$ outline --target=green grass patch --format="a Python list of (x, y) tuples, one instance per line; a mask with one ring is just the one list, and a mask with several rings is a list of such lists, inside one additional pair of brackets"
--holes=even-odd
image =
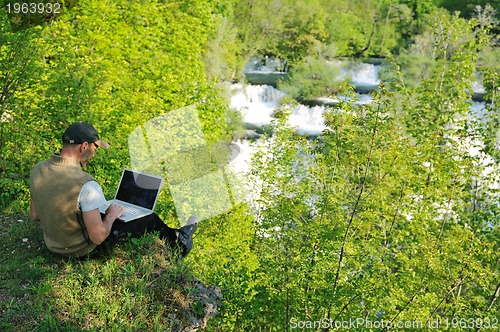
[(39, 226), (27, 218), (10, 215), (0, 215), (1, 264), (0, 283), (0, 331), (24, 331), (28, 330), (45, 331), (90, 331), (94, 330), (107, 331), (132, 331), (143, 330), (154, 331), (177, 330), (182, 329), (193, 316), (201, 316), (200, 305), (196, 299), (197, 281), (186, 261), (175, 259), (170, 251), (158, 237), (153, 234), (117, 246), (112, 253), (96, 259), (65, 259), (50, 253), (45, 247)]

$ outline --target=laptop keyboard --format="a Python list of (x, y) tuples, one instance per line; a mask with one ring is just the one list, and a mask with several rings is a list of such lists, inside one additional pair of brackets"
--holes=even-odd
[(125, 212), (131, 214), (136, 214), (140, 212), (141, 212), (141, 210), (135, 207), (127, 205), (121, 204), (116, 204), (124, 208)]

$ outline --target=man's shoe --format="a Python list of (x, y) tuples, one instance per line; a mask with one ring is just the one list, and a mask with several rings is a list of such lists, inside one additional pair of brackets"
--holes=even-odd
[(198, 218), (195, 216), (191, 216), (188, 220), (187, 225), (179, 229), (177, 236), (177, 241), (179, 245), (180, 249), (180, 254), (181, 258), (185, 257), (191, 250), (193, 246), (193, 241), (192, 236), (196, 230), (198, 225)]
[(196, 216), (190, 216), (188, 219), (188, 220), (185, 227), (186, 227), (193, 224), (197, 224), (198, 222), (198, 217)]

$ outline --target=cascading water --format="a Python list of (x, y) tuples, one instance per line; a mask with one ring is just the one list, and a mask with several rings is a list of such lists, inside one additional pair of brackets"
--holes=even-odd
[(375, 65), (367, 63), (355, 63), (348, 67), (343, 69), (343, 71), (348, 78), (350, 76), (351, 84), (355, 86), (358, 91), (363, 92), (368, 92), (373, 90), (377, 88), (380, 83), (379, 76), (380, 65)]
[(231, 89), (234, 93), (231, 99), (230, 107), (240, 112), (242, 116), (245, 126), (252, 129), (260, 129), (265, 125), (269, 125), (272, 120), (272, 114), (279, 106), (285, 94), (271, 86), (267, 85), (250, 85), (244, 86), (240, 84), (236, 84), (231, 87)]
[[(271, 85), (256, 84), (252, 85), (232, 84), (231, 89), (232, 94), (230, 108), (239, 111), (242, 117), (245, 127), (251, 131), (260, 131), (265, 125), (271, 125), (273, 118), (273, 114), (280, 106), (286, 94)], [(319, 136), (326, 127), (323, 115), (330, 106), (346, 97), (339, 96), (335, 99), (327, 97), (317, 99), (319, 106), (296, 105), (290, 110), (289, 124), (297, 129), (297, 134), (312, 137)], [(355, 64), (343, 69), (343, 75), (348, 78), (363, 91), (373, 90), (380, 83), (378, 78), (379, 66), (371, 64)], [(244, 139), (234, 142), (240, 146), (240, 155), (231, 163), (233, 170), (241, 174), (249, 172), (249, 165), (254, 148), (248, 140)], [(280, 75), (284, 73), (276, 67), (276, 62), (257, 60), (253, 59), (247, 66), (245, 71), (249, 74), (254, 75), (259, 72), (268, 75)], [(357, 93), (355, 104), (369, 104), (372, 99), (370, 95)]]
[[(231, 88), (233, 95), (231, 99), (230, 107), (240, 112), (242, 116), (245, 126), (249, 129), (262, 129), (263, 126), (270, 125), (273, 119), (273, 112), (280, 106), (283, 99), (286, 95), (281, 91), (270, 85), (250, 85), (233, 84)], [(324, 124), (323, 115), (329, 105), (336, 104), (339, 99), (344, 99), (346, 98), (338, 95), (337, 99), (326, 97), (316, 99), (317, 103), (324, 105), (310, 107), (305, 105), (299, 105), (293, 108), (290, 115), (289, 122), (292, 126), (297, 127), (297, 133), (301, 135), (310, 136), (318, 136), (326, 128)], [(343, 67), (342, 74), (346, 79), (350, 79), (353, 85), (360, 91), (366, 92), (375, 89), (380, 82), (378, 77), (380, 65), (364, 63), (358, 63)], [(276, 67), (276, 63), (271, 61), (272, 66), (259, 60), (254, 60), (246, 67), (246, 72), (252, 74), (259, 72), (267, 74), (283, 74), (279, 71), (271, 71)], [(366, 104), (370, 103), (372, 99), (370, 95), (365, 93), (357, 93), (355, 104)]]
[(325, 106), (319, 106), (309, 107), (302, 105), (297, 105), (291, 112), (289, 119), (289, 124), (294, 127), (297, 127), (297, 134), (307, 136), (312, 136), (316, 137), (321, 135), (326, 128), (323, 115), (326, 110)]
[[(271, 85), (247, 85), (235, 84), (231, 86), (232, 94), (230, 107), (240, 112), (247, 129), (260, 131), (264, 126), (272, 124), (274, 111), (279, 108), (286, 94)], [(341, 96), (333, 98), (325, 97), (317, 99), (319, 106), (298, 105), (292, 108), (289, 120), (290, 125), (297, 128), (297, 134), (312, 137), (319, 136), (326, 127), (323, 115), (329, 107), (347, 98)], [(343, 68), (343, 74), (349, 78), (359, 93), (356, 94), (354, 104), (362, 105), (371, 103), (372, 98), (367, 92), (376, 88), (380, 82), (378, 77), (380, 65), (363, 63), (353, 65)], [(244, 139), (234, 142), (240, 146), (240, 155), (232, 163), (232, 169), (243, 175), (249, 171), (251, 158), (254, 148), (248, 140)], [(485, 102), (471, 101), (471, 114), (481, 119), (485, 117)], [(484, 89), (481, 84), (475, 82), (473, 88), (476, 95), (484, 94)], [(261, 68), (263, 72), (270, 73), (269, 66), (262, 66), (262, 62), (256, 62)], [(471, 155), (477, 153), (476, 149), (469, 145), (468, 150)], [(253, 68), (250, 72), (254, 73), (259, 69)], [(273, 74), (284, 74), (277, 71)]]
[[(232, 86), (234, 94), (231, 100), (231, 108), (237, 110), (241, 113), (245, 126), (249, 129), (256, 129), (260, 130), (263, 126), (271, 124), (273, 119), (273, 112), (280, 107), (282, 101), (285, 96), (283, 92), (269, 85), (248, 85), (244, 87), (240, 84), (236, 84)], [(324, 106), (318, 106), (310, 107), (303, 105), (298, 105), (291, 110), (289, 122), (292, 126), (297, 127), (298, 134), (309, 136), (318, 136), (326, 128), (324, 124), (323, 115), (327, 108)]]
[[(273, 120), (273, 114), (281, 105), (286, 94), (271, 85), (256, 84), (252, 85), (232, 84), (231, 89), (232, 95), (230, 104), (231, 108), (240, 112), (245, 126), (250, 131), (260, 131), (264, 126), (271, 125)], [(297, 134), (312, 137), (318, 137), (326, 128), (323, 115), (330, 106), (336, 104), (341, 100), (346, 98), (338, 95), (335, 99), (326, 97), (318, 99), (318, 106), (295, 105), (290, 109), (289, 124), (297, 129)], [(240, 153), (230, 164), (231, 169), (244, 179), (250, 170), (251, 159), (255, 149), (253, 145), (247, 138), (233, 142), (239, 146)], [(378, 84), (378, 66), (366, 65), (351, 66), (344, 74), (352, 79), (359, 86), (375, 88)], [(256, 61), (251, 63), (247, 71), (253, 74), (259, 70), (266, 73), (270, 73), (270, 66), (263, 66), (262, 62)], [(249, 202), (257, 200), (259, 189), (254, 187), (259, 185), (254, 183), (252, 188), (248, 188), (247, 198)], [(357, 94), (355, 104), (369, 104), (373, 98), (367, 94)], [(266, 142), (259, 148), (266, 149)], [(245, 179), (240, 182), (250, 185)], [(273, 74), (283, 74), (277, 72)]]

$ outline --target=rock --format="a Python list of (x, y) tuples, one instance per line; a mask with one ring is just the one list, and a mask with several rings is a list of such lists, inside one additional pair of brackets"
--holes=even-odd
[(208, 287), (200, 281), (194, 281), (193, 286), (193, 293), (191, 294), (192, 304), (183, 312), (184, 318), (183, 320), (186, 325), (181, 329), (176, 331), (185, 332), (193, 332), (206, 327), (208, 320), (219, 313), (218, 308), (220, 307), (220, 303), (223, 297), (220, 288), (216, 286), (212, 286)]

